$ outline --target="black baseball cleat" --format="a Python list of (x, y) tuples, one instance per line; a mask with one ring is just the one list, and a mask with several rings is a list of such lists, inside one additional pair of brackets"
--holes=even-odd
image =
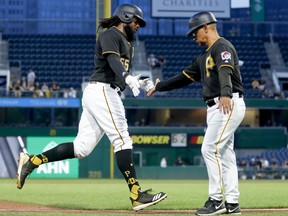
[(215, 215), (222, 214), (226, 212), (226, 208), (224, 203), (222, 201), (212, 200), (209, 196), (209, 198), (205, 203), (204, 207), (196, 211), (196, 215), (203, 216), (210, 216)]
[(19, 155), (18, 165), (17, 176), (17, 188), (20, 189), (24, 186), (25, 180), (30, 173), (32, 173), (33, 170), (39, 166), (33, 164), (30, 160), (31, 156), (32, 157), (34, 156), (32, 155), (29, 156), (28, 154), (21, 152)]
[(226, 210), (226, 214), (239, 215), (241, 214), (241, 212), (239, 204), (237, 203), (234, 204), (225, 202)]
[(165, 199), (167, 196), (167, 194), (162, 192), (155, 194), (149, 194), (148, 192), (152, 191), (152, 189), (147, 189), (149, 190), (141, 191), (139, 188), (138, 192), (138, 196), (137, 199), (134, 199), (130, 197), (131, 203), (132, 201), (133, 210), (137, 211), (158, 203)]

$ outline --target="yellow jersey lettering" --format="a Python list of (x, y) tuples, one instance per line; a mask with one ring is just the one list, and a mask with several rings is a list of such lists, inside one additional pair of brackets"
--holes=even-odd
[(206, 76), (209, 77), (210, 77), (211, 73), (210, 75), (210, 70), (212, 70), (214, 68), (215, 64), (215, 63), (212, 57), (211, 56), (210, 54), (206, 59)]
[(121, 58), (120, 59), (120, 60), (126, 71), (128, 72), (129, 68), (129, 59)]

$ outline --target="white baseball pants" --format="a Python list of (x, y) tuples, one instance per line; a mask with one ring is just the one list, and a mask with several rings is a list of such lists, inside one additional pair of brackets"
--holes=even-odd
[(96, 146), (105, 133), (114, 147), (114, 152), (116, 152), (125, 149), (132, 149), (132, 140), (129, 135), (127, 121), (125, 115), (125, 111), (122, 100), (118, 94), (116, 89), (111, 88), (109, 84), (98, 82), (94, 84), (88, 84), (83, 93), (82, 102), (83, 111), (82, 112), (77, 135), (74, 141), (74, 153), (77, 158), (81, 158), (89, 155)]
[(236, 158), (234, 150), (234, 133), (242, 121), (245, 115), (246, 107), (243, 98), (239, 98), (239, 93), (233, 93), (232, 104), (232, 111), (228, 114), (225, 115), (218, 110), (218, 101), (216, 101), (216, 105), (207, 108), (207, 128), (202, 145), (201, 151), (206, 165), (209, 179), (209, 197), (216, 200), (222, 200), (225, 193), (227, 203), (237, 203), (240, 195), (238, 188), (238, 171), (236, 162)]

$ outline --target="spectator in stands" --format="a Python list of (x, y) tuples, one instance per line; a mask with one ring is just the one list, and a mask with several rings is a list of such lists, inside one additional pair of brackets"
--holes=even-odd
[(266, 84), (265, 80), (261, 79), (259, 81), (259, 89), (262, 93), (266, 88)]
[(69, 96), (69, 91), (66, 87), (64, 90), (63, 88), (63, 98), (68, 98)]
[(269, 161), (265, 158), (261, 158), (262, 167), (263, 169), (267, 169), (269, 166)]
[(72, 87), (71, 86), (68, 93), (68, 97), (71, 98), (76, 98), (77, 94), (77, 91)]
[(150, 54), (148, 58), (147, 57), (147, 61), (149, 65), (151, 68), (152, 69), (158, 67), (160, 67), (160, 62), (159, 61), (154, 54)]
[(160, 167), (165, 168), (167, 167), (167, 156), (165, 156), (161, 159), (160, 163)]
[(242, 159), (240, 162), (239, 166), (243, 168), (247, 167), (247, 163), (246, 159)]
[(266, 88), (264, 92), (263, 93), (262, 97), (265, 98), (274, 98), (275, 93), (274, 92), (272, 89)]
[(259, 155), (258, 157), (257, 155), (255, 164), (256, 166), (257, 171), (258, 170), (262, 170), (262, 160), (261, 162)]
[(21, 88), (22, 92), (28, 91), (28, 85), (27, 80), (25, 76), (22, 76), (21, 79)]
[(267, 127), (276, 126), (276, 125), (275, 121), (273, 121), (270, 119), (268, 119), (266, 123), (263, 125)]
[(40, 84), (39, 82), (36, 82), (34, 86), (34, 90), (33, 95), (34, 98), (40, 98), (44, 97), (44, 94), (41, 89)]
[(181, 156), (178, 156), (174, 163), (175, 166), (185, 166), (185, 162), (183, 161)]
[(21, 87), (21, 83), (20, 80), (17, 80), (13, 88), (14, 92), (14, 96), (17, 97), (21, 97), (22, 95)]
[(287, 179), (288, 177), (288, 159), (287, 159), (283, 161), (282, 166), (282, 179)]
[(10, 81), (8, 89), (9, 89), (9, 91), (13, 92), (14, 90), (14, 86), (12, 81)]
[(285, 99), (285, 95), (284, 92), (276, 91), (274, 93), (274, 99)]
[(44, 97), (49, 98), (51, 97), (51, 94), (50, 89), (46, 82), (44, 82), (41, 87), (41, 91), (43, 92), (44, 96)]
[(251, 167), (255, 167), (256, 165), (256, 161), (254, 157), (252, 157), (249, 163), (250, 168)]
[(277, 168), (278, 166), (278, 160), (274, 157), (272, 157), (271, 162), (272, 169), (273, 168)]
[(60, 87), (54, 79), (52, 82), (51, 89), (53, 99), (54, 98), (58, 98), (59, 96)]
[(279, 171), (279, 167), (278, 160), (274, 157), (272, 157), (271, 161), (272, 177), (274, 179), (279, 179), (280, 177)]
[(161, 68), (163, 68), (163, 67), (166, 63), (166, 58), (162, 55), (160, 55), (158, 59), (159, 63)]
[(288, 169), (288, 159), (287, 159), (283, 162), (282, 166), (283, 168)]
[(133, 125), (138, 126), (143, 126), (147, 125), (146, 120), (145, 118), (141, 118), (140, 120), (135, 121), (135, 124)]
[(27, 79), (28, 87), (31, 91), (31, 87), (34, 86), (35, 81), (36, 77), (36, 75), (33, 69), (31, 68), (30, 67), (27, 75)]
[(266, 172), (269, 165), (269, 164), (268, 160), (264, 158), (260, 158), (258, 155), (256, 158), (256, 178), (261, 179), (267, 178), (267, 172)]
[(265, 89), (262, 96), (264, 98), (268, 98), (281, 99), (285, 99), (285, 95), (284, 92), (281, 92), (273, 88), (274, 89), (269, 88), (265, 88)]
[(262, 79), (258, 80), (260, 79), (254, 79), (251, 84), (254, 90), (255, 89), (256, 89), (262, 92), (265, 91), (266, 87), (266, 82)]

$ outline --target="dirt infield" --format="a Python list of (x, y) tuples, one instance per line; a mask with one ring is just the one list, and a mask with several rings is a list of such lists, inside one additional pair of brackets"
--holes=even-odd
[[(49, 213), (57, 212), (61, 212), (67, 214), (71, 213), (76, 214), (94, 214), (99, 215), (104, 214), (102, 215), (113, 214), (135, 214), (135, 211), (119, 210), (73, 210), (54, 208), (38, 205), (34, 205), (21, 203), (4, 201), (0, 201), (0, 212), (35, 212), (51, 212)], [(195, 214), (195, 210), (141, 210), (143, 211), (138, 211), (137, 214), (169, 214), (173, 215), (182, 214)], [(287, 213), (288, 215), (288, 208), (283, 208), (285, 209), (241, 209), (241, 212), (245, 213), (263, 213), (275, 212)]]

